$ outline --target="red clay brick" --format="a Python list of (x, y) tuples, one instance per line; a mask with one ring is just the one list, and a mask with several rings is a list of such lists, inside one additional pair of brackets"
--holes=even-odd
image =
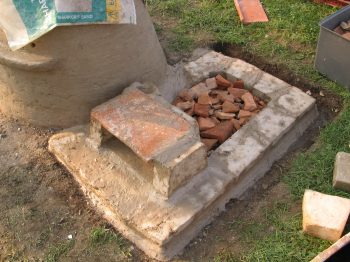
[(212, 120), (216, 125), (220, 123), (222, 121), (219, 120), (214, 116), (211, 117)]
[(190, 89), (193, 93), (195, 98), (198, 98), (200, 95), (205, 93), (209, 93), (209, 90), (205, 83), (200, 83), (194, 86)]
[(211, 105), (212, 103), (211, 98), (206, 92), (205, 94), (201, 94), (198, 98), (198, 104), (207, 105)]
[(244, 89), (245, 87), (245, 85), (243, 81), (241, 80), (236, 80), (233, 85), (233, 88)]
[(249, 118), (240, 118), (239, 120), (239, 124), (242, 126), (246, 124), (249, 120)]
[(160, 152), (177, 143), (178, 139), (182, 138), (191, 128), (190, 123), (182, 117), (174, 112), (169, 108), (165, 107), (159, 102), (137, 89), (131, 89), (101, 105), (93, 109), (91, 113), (91, 120), (99, 123), (109, 132), (131, 148), (136, 154), (146, 161), (150, 160)]
[(211, 97), (211, 103), (212, 105), (216, 105), (216, 104), (220, 103), (220, 99), (216, 97), (214, 98), (215, 97)]
[(229, 120), (234, 118), (235, 116), (235, 114), (233, 113), (226, 113), (218, 111), (215, 112), (215, 117), (221, 120)]
[(254, 99), (253, 95), (249, 92), (248, 92), (242, 96), (242, 100), (244, 101), (244, 110), (249, 111), (253, 111), (257, 109), (257, 106), (254, 100)]
[(222, 104), (215, 104), (217, 105), (212, 105), (212, 108), (216, 110), (222, 109)]
[(177, 107), (184, 111), (191, 109), (193, 106), (193, 102), (188, 101), (186, 102), (180, 102), (176, 104), (176, 108)]
[(203, 105), (196, 103), (194, 106), (194, 114), (195, 114), (202, 117), (209, 117), (209, 113), (210, 107), (209, 105)]
[(186, 113), (191, 116), (195, 115), (194, 114), (194, 107), (195, 103), (193, 103), (191, 108), (190, 109), (185, 111), (185, 113)]
[(215, 127), (211, 129), (201, 132), (201, 136), (204, 138), (216, 139), (221, 143), (222, 143), (229, 138), (232, 134), (234, 130), (234, 129), (233, 125), (231, 121), (223, 121)]
[(222, 95), (228, 95), (228, 94), (227, 90), (222, 90), (216, 89), (211, 91), (211, 95), (219, 95), (217, 96)]
[(215, 78), (210, 78), (206, 79), (206, 84), (209, 90), (211, 90), (217, 88), (218, 86)]
[(222, 94), (218, 95), (218, 96), (220, 100), (220, 101), (224, 102), (227, 101), (233, 103), (235, 102), (235, 97), (233, 95), (229, 94)]
[(195, 95), (193, 91), (189, 89), (183, 89), (179, 92), (178, 97), (179, 97), (185, 101), (193, 101), (194, 97), (195, 97)]
[(236, 113), (240, 111), (240, 106), (238, 104), (229, 102), (230, 101), (225, 101), (222, 106), (222, 109), (224, 113)]
[(247, 90), (238, 88), (230, 87), (229, 89), (228, 87), (228, 92), (234, 96), (240, 98), (242, 98), (243, 95), (248, 92)]
[(230, 120), (232, 121), (234, 128), (238, 131), (241, 127), (239, 120), (235, 119)]
[(227, 88), (231, 86), (231, 82), (230, 82), (224, 78), (224, 77), (219, 74), (219, 75), (216, 76), (216, 81), (218, 85), (218, 86)]
[(204, 131), (212, 128), (216, 126), (216, 124), (211, 118), (207, 118), (199, 117), (197, 120), (199, 126), (199, 130), (202, 131)]
[(238, 116), (240, 118), (245, 118), (250, 117), (254, 114), (252, 112), (244, 110), (240, 110)]

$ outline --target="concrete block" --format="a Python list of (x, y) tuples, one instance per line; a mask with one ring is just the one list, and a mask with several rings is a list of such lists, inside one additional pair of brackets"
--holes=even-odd
[(291, 127), (295, 125), (295, 118), (288, 115), (271, 107), (268, 107), (264, 109), (257, 115), (252, 119), (250, 124), (252, 129), (256, 130), (257, 136), (262, 143), (267, 144), (273, 144), (277, 142)]
[(213, 51), (211, 51), (201, 57), (195, 61), (193, 61), (184, 66), (186, 71), (188, 80), (190, 85), (193, 85), (207, 78), (209, 78), (211, 73), (217, 72), (222, 72), (226, 70), (230, 67), (234, 59)]
[(336, 158), (333, 176), (333, 184), (334, 188), (335, 188), (349, 192), (350, 192), (350, 153), (340, 152), (336, 155)]
[(316, 102), (314, 98), (301, 91), (301, 90), (295, 87), (291, 87), (286, 94), (282, 95), (278, 98), (277, 103), (273, 103), (277, 106), (280, 107), (288, 112), (291, 116), (298, 117), (302, 115), (305, 112), (309, 111), (312, 106), (314, 106), (315, 102)]
[(245, 86), (249, 89), (257, 83), (262, 76), (263, 75), (263, 71), (253, 65), (239, 59), (234, 59), (231, 64), (229, 68), (225, 71), (227, 75), (228, 80), (233, 81), (236, 79), (240, 79), (244, 81)]
[(181, 186), (185, 184), (188, 180), (197, 174), (207, 166), (207, 151), (204, 143), (198, 142), (190, 148), (185, 152), (176, 158), (172, 160), (162, 164), (158, 162), (154, 162), (154, 173), (153, 184), (157, 191), (168, 197), (170, 197), (173, 192)]
[[(152, 183), (157, 191), (168, 197), (178, 188), (182, 185), (190, 178), (206, 167), (207, 163), (207, 158), (205, 146), (200, 141), (197, 124), (194, 120), (164, 101), (156, 99), (144, 93), (137, 88), (139, 84), (135, 84), (125, 89), (123, 93), (115, 98), (93, 109), (91, 113), (91, 118), (89, 143), (95, 150), (102, 146), (103, 141), (113, 137), (119, 140), (131, 149), (134, 153), (151, 167), (153, 167), (154, 175)], [(141, 177), (143, 172), (139, 172)]]
[(336, 242), (341, 236), (345, 227), (350, 211), (350, 200), (336, 196), (332, 196), (324, 194), (314, 191), (310, 190), (306, 190), (304, 194), (302, 211), (303, 209), (303, 231), (308, 234), (323, 239)]
[(292, 87), (287, 83), (267, 73), (263, 73), (261, 78), (259, 80), (254, 86), (254, 90), (255, 89), (261, 93), (259, 94), (264, 94), (272, 97), (279, 96), (281, 91), (285, 91), (289, 89), (288, 88)]
[[(184, 70), (188, 78), (187, 88), (219, 72), (225, 74), (232, 79), (240, 78), (247, 82), (253, 93), (262, 95), (270, 101), (265, 109), (254, 117), (243, 127), (211, 154), (208, 159), (208, 167), (196, 175), (187, 177), (183, 173), (191, 163), (196, 162), (203, 151), (201, 146), (195, 144), (180, 152), (176, 148), (185, 148), (180, 139), (168, 152), (177, 152), (181, 158), (173, 157), (174, 166), (166, 154), (158, 154), (167, 157), (162, 159), (158, 157), (150, 162), (160, 163), (150, 170), (145, 161), (126, 161), (132, 153), (119, 147), (100, 151), (92, 150), (86, 143), (86, 129), (55, 136), (50, 139), (49, 148), (56, 156), (72, 173), (81, 186), (84, 192), (104, 217), (124, 235), (150, 256), (160, 260), (170, 260), (175, 255), (180, 253), (193, 237), (220, 212), (225, 209), (225, 205), (230, 199), (239, 197), (269, 170), (274, 161), (278, 160), (306, 129), (318, 115), (314, 98), (305, 97), (303, 92), (286, 84), (270, 75), (265, 75), (261, 70), (238, 59), (230, 58), (214, 52), (209, 52), (197, 60), (186, 65)], [(173, 178), (183, 180), (170, 182), (171, 174), (159, 171), (168, 177), (166, 179), (153, 170), (164, 167), (177, 173)], [(163, 197), (172, 190), (171, 183), (181, 185), (168, 197)], [(151, 179), (138, 179), (136, 173), (147, 173)], [(181, 115), (180, 109), (176, 113)], [(94, 162), (97, 157), (100, 161)], [(157, 176), (157, 181), (152, 180)], [(164, 189), (169, 189), (160, 193)]]

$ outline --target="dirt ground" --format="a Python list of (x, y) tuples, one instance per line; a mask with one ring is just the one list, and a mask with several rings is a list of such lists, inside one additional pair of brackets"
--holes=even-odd
[[(130, 252), (130, 256), (117, 250), (113, 242), (95, 246), (91, 244), (91, 232), (98, 226), (108, 226), (106, 222), (89, 207), (78, 186), (70, 175), (55, 159), (47, 150), (47, 139), (58, 130), (52, 130), (36, 128), (21, 121), (7, 118), (0, 112), (0, 252), (0, 261), (152, 261), (130, 243), (125, 240), (125, 245)], [(232, 201), (227, 205), (227, 211), (221, 215), (200, 234), (185, 250), (184, 254), (176, 260), (181, 261), (210, 261), (223, 249), (230, 250), (239, 256), (248, 250), (249, 246), (243, 244), (240, 238), (239, 229), (232, 229), (232, 222), (237, 221), (246, 221), (263, 219), (264, 211), (278, 201), (292, 202), (286, 186), (281, 182), (281, 178), (288, 168), (294, 155), (312, 146), (321, 128), (329, 121), (336, 116), (336, 112), (340, 110), (341, 101), (329, 92), (300, 79), (286, 69), (271, 65), (262, 59), (254, 57), (237, 47), (219, 44), (212, 47), (215, 49), (250, 62), (292, 84), (305, 90), (311, 90), (312, 94), (317, 98), (320, 117), (283, 159), (274, 164), (270, 172), (253, 188), (246, 193), (244, 199)], [(300, 203), (294, 203), (292, 207), (294, 213), (300, 212)], [(324, 96), (318, 94), (323, 90)]]

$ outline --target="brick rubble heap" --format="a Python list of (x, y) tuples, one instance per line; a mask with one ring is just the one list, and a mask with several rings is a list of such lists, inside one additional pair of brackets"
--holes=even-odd
[(238, 80), (232, 83), (219, 74), (215, 77), (206, 79), (206, 80), (188, 89), (181, 90), (178, 95), (173, 104), (197, 120), (202, 141), (207, 147), (208, 151), (214, 149), (225, 141), (249, 121), (250, 118), (260, 112), (266, 106), (266, 102), (255, 96), (245, 88), (244, 81)]

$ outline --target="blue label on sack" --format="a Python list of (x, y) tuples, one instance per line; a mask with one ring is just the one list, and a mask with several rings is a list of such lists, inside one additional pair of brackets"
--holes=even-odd
[(21, 17), (23, 22), (25, 25), (29, 36), (33, 36), (42, 33), (38, 31), (46, 31), (55, 25), (56, 21), (56, 12), (54, 2), (53, 0), (13, 0), (13, 3)]
[(107, 22), (107, 11), (106, 13), (107, 6), (106, 1), (100, 0), (12, 0), (25, 25), (29, 36), (32, 38), (49, 30), (56, 25), (63, 24), (75, 24), (90, 23)]

